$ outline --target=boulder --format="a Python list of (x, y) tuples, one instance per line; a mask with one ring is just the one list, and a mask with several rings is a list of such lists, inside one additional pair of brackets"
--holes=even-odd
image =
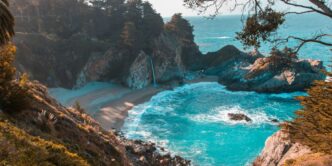
[(252, 118), (251, 120), (247, 115), (239, 113), (228, 113), (228, 116), (231, 120), (236, 121), (241, 121), (252, 122)]
[(325, 154), (321, 153), (312, 152), (309, 147), (301, 144), (302, 143), (295, 143), (290, 141), (288, 133), (280, 130), (273, 135), (269, 137), (265, 143), (265, 146), (258, 157), (257, 157), (253, 163), (253, 166), (282, 166), (286, 165), (303, 166), (328, 166), (332, 165), (332, 155)]
[(133, 64), (131, 66), (129, 70), (129, 74), (126, 80), (126, 83), (128, 87), (135, 89), (140, 89), (145, 87), (151, 83), (152, 81), (152, 67), (150, 63), (151, 59), (151, 57), (150, 57), (143, 52), (141, 52), (135, 60)]
[(124, 66), (127, 59), (123, 52), (120, 51), (113, 47), (112, 47), (104, 54), (91, 56), (88, 61), (84, 67), (81, 71), (77, 79), (76, 84), (77, 87), (84, 86), (86, 83), (94, 81), (107, 81), (115, 79), (121, 78), (121, 76), (124, 72)]

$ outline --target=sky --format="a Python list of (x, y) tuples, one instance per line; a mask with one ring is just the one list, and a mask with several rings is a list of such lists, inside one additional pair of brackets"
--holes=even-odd
[(148, 0), (153, 6), (155, 10), (163, 16), (163, 17), (167, 17), (171, 16), (176, 13), (181, 13), (185, 16), (193, 16), (197, 15), (198, 12), (191, 9), (186, 8), (183, 4), (183, 1), (181, 0)]
[[(169, 17), (176, 13), (181, 13), (185, 16), (196, 16), (198, 15), (198, 11), (195, 11), (191, 9), (186, 8), (183, 4), (183, 0), (146, 0), (149, 1), (151, 3), (158, 13), (159, 13), (164, 17)], [(229, 10), (229, 6), (227, 9), (227, 6), (225, 11), (224, 9), (222, 15), (236, 15), (241, 14), (241, 11), (237, 10), (237, 11), (230, 12)], [(284, 5), (278, 4), (280, 5), (276, 5), (278, 9), (285, 10), (293, 10), (298, 11), (294, 8), (285, 8), (285, 5)], [(304, 4), (308, 4), (306, 1), (308, 0), (296, 0), (297, 3)], [(246, 1), (244, 0), (237, 0), (240, 1)]]

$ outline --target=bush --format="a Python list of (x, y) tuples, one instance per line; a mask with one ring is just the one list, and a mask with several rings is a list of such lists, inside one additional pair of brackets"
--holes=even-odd
[(14, 59), (14, 55), (16, 51), (16, 48), (12, 45), (7, 45), (0, 48), (0, 109), (1, 109), (8, 112), (9, 111), (16, 111), (24, 109), (28, 107), (28, 96), (29, 98), (28, 88), (27, 81), (28, 83), (28, 78), (26, 74), (23, 74), (19, 79), (15, 79), (16, 70), (14, 66), (13, 65)]
[(290, 133), (290, 138), (292, 142), (298, 142), (304, 145), (308, 146), (315, 152), (322, 152), (328, 154), (332, 154), (332, 90), (332, 82), (317, 81), (312, 88), (308, 90), (308, 96), (298, 98), (303, 106), (303, 109), (296, 112), (297, 118), (291, 122), (281, 125), (285, 131)]
[(0, 165), (16, 165), (20, 166), (27, 165), (56, 165), (85, 166), (89, 165), (84, 159), (75, 153), (72, 152), (63, 145), (37, 137), (33, 136), (18, 128), (11, 123), (5, 120), (2, 120), (0, 116)]

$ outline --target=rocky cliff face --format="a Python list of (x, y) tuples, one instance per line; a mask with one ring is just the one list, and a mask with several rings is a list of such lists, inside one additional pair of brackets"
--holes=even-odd
[(288, 138), (288, 134), (282, 131), (279, 131), (267, 139), (264, 149), (254, 162), (253, 165), (256, 166), (312, 166), (310, 165), (319, 166), (328, 166), (332, 165), (332, 156), (313, 152), (306, 146), (302, 145), (298, 143), (292, 143)]
[(28, 73), (32, 79), (37, 80), (50, 87), (63, 87), (70, 88), (75, 85), (78, 75), (87, 62), (90, 56), (98, 56), (103, 54), (109, 46), (108, 43), (92, 40), (82, 35), (77, 35), (67, 39), (62, 39), (58, 37), (50, 35), (41, 34), (17, 33), (14, 39), (14, 42), (17, 47), (16, 66), (19, 71)]
[[(282, 92), (301, 91), (309, 87), (314, 80), (321, 80), (325, 79), (324, 74), (320, 71), (324, 69), (322, 62), (314, 60), (300, 60), (294, 57), (291, 57), (282, 52), (278, 51), (267, 57), (265, 57), (258, 52), (252, 53), (243, 53), (233, 46), (226, 46), (218, 51), (213, 53), (202, 55), (195, 43), (184, 44), (178, 37), (173, 34), (164, 31), (160, 36), (153, 41), (153, 46), (150, 55), (143, 51), (140, 51), (136, 54), (128, 56), (125, 51), (109, 44), (87, 39), (82, 36), (77, 36), (69, 39), (63, 40), (36, 34), (18, 34), (15, 39), (18, 49), (16, 65), (20, 71), (28, 73), (32, 79), (36, 79), (49, 86), (59, 86), (69, 88), (75, 86), (81, 86), (92, 81), (114, 81), (124, 84), (129, 87), (137, 89), (145, 87), (152, 83), (153, 69), (157, 83), (164, 83), (172, 81), (182, 81), (186, 72), (204, 69), (206, 75), (211, 75), (218, 76), (221, 83), (231, 90), (244, 90), (262, 92)], [(44, 46), (39, 44), (44, 42)]]
[[(116, 48), (110, 48), (107, 53), (101, 56), (92, 56), (88, 61), (83, 70), (80, 74), (76, 85), (82, 85), (87, 82), (101, 80), (108, 81), (113, 80), (123, 83), (129, 87), (134, 88), (142, 88), (152, 83), (152, 71), (154, 71), (157, 82), (162, 83), (170, 81), (183, 79), (186, 70), (192, 66), (186, 65), (183, 61), (187, 56), (191, 56), (193, 55), (183, 50), (188, 48), (183, 46), (177, 37), (168, 33), (164, 32), (153, 43), (154, 46), (151, 55), (149, 55), (143, 51), (140, 51), (138, 55), (130, 55), (136, 58), (132, 62), (123, 55), (123, 53)], [(191, 51), (192, 50), (200, 54), (195, 54), (195, 56), (200, 57), (201, 55), (196, 45), (192, 45)], [(125, 68), (128, 68), (128, 72)]]
[[(24, 156), (34, 155), (35, 153), (47, 151), (52, 154), (49, 158), (47, 153), (40, 153), (38, 157), (33, 157), (27, 160), (31, 160), (31, 163), (55, 163), (67, 165), (104, 165), (157, 165), (189, 165), (190, 162), (180, 157), (171, 157), (169, 154), (161, 155), (153, 144), (140, 141), (135, 141), (127, 140), (111, 131), (106, 131), (101, 128), (97, 122), (96, 122), (86, 114), (74, 108), (66, 108), (59, 104), (47, 94), (47, 88), (36, 82), (29, 84), (32, 97), (30, 98), (31, 108), (27, 110), (19, 112), (12, 110), (11, 114), (0, 112), (0, 140), (1, 150), (0, 154), (1, 158), (7, 154), (22, 156), (17, 161), (24, 159)], [(38, 145), (39, 151), (33, 151), (28, 154), (21, 154), (32, 148), (36, 148), (32, 145)], [(19, 163), (14, 160), (6, 159), (11, 163)], [(70, 164), (66, 163), (63, 159), (72, 160)], [(57, 156), (58, 153), (66, 154), (66, 156)]]
[(206, 69), (206, 74), (213, 75), (218, 75), (220, 79), (220, 83), (224, 84), (229, 90), (239, 90), (275, 93), (297, 91), (302, 91), (309, 87), (316, 80), (324, 80), (325, 76), (322, 71), (324, 68), (321, 61), (313, 60), (300, 60), (296, 58), (279, 51), (276, 51), (266, 58), (259, 54), (247, 54), (240, 51), (233, 46), (226, 46), (217, 52), (208, 54), (203, 59)]

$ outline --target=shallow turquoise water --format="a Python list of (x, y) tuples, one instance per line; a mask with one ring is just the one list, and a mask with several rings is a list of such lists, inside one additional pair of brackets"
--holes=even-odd
[[(126, 121), (123, 131), (126, 137), (136, 139), (157, 142), (157, 144), (165, 147), (172, 152), (192, 160), (194, 165), (237, 166), (242, 166), (250, 163), (259, 153), (264, 145), (265, 140), (278, 129), (277, 125), (271, 122), (270, 119), (277, 119), (281, 121), (292, 119), (294, 110), (301, 108), (297, 101), (293, 100), (293, 96), (304, 95), (304, 93), (278, 94), (259, 94), (252, 92), (232, 92), (225, 90), (224, 86), (214, 83), (197, 83), (177, 88), (172, 91), (165, 91), (158, 94), (145, 104), (139, 105), (129, 112), (129, 116)], [(250, 117), (253, 121), (249, 123), (242, 121), (238, 122), (230, 121), (227, 115), (229, 113), (243, 113)]]

